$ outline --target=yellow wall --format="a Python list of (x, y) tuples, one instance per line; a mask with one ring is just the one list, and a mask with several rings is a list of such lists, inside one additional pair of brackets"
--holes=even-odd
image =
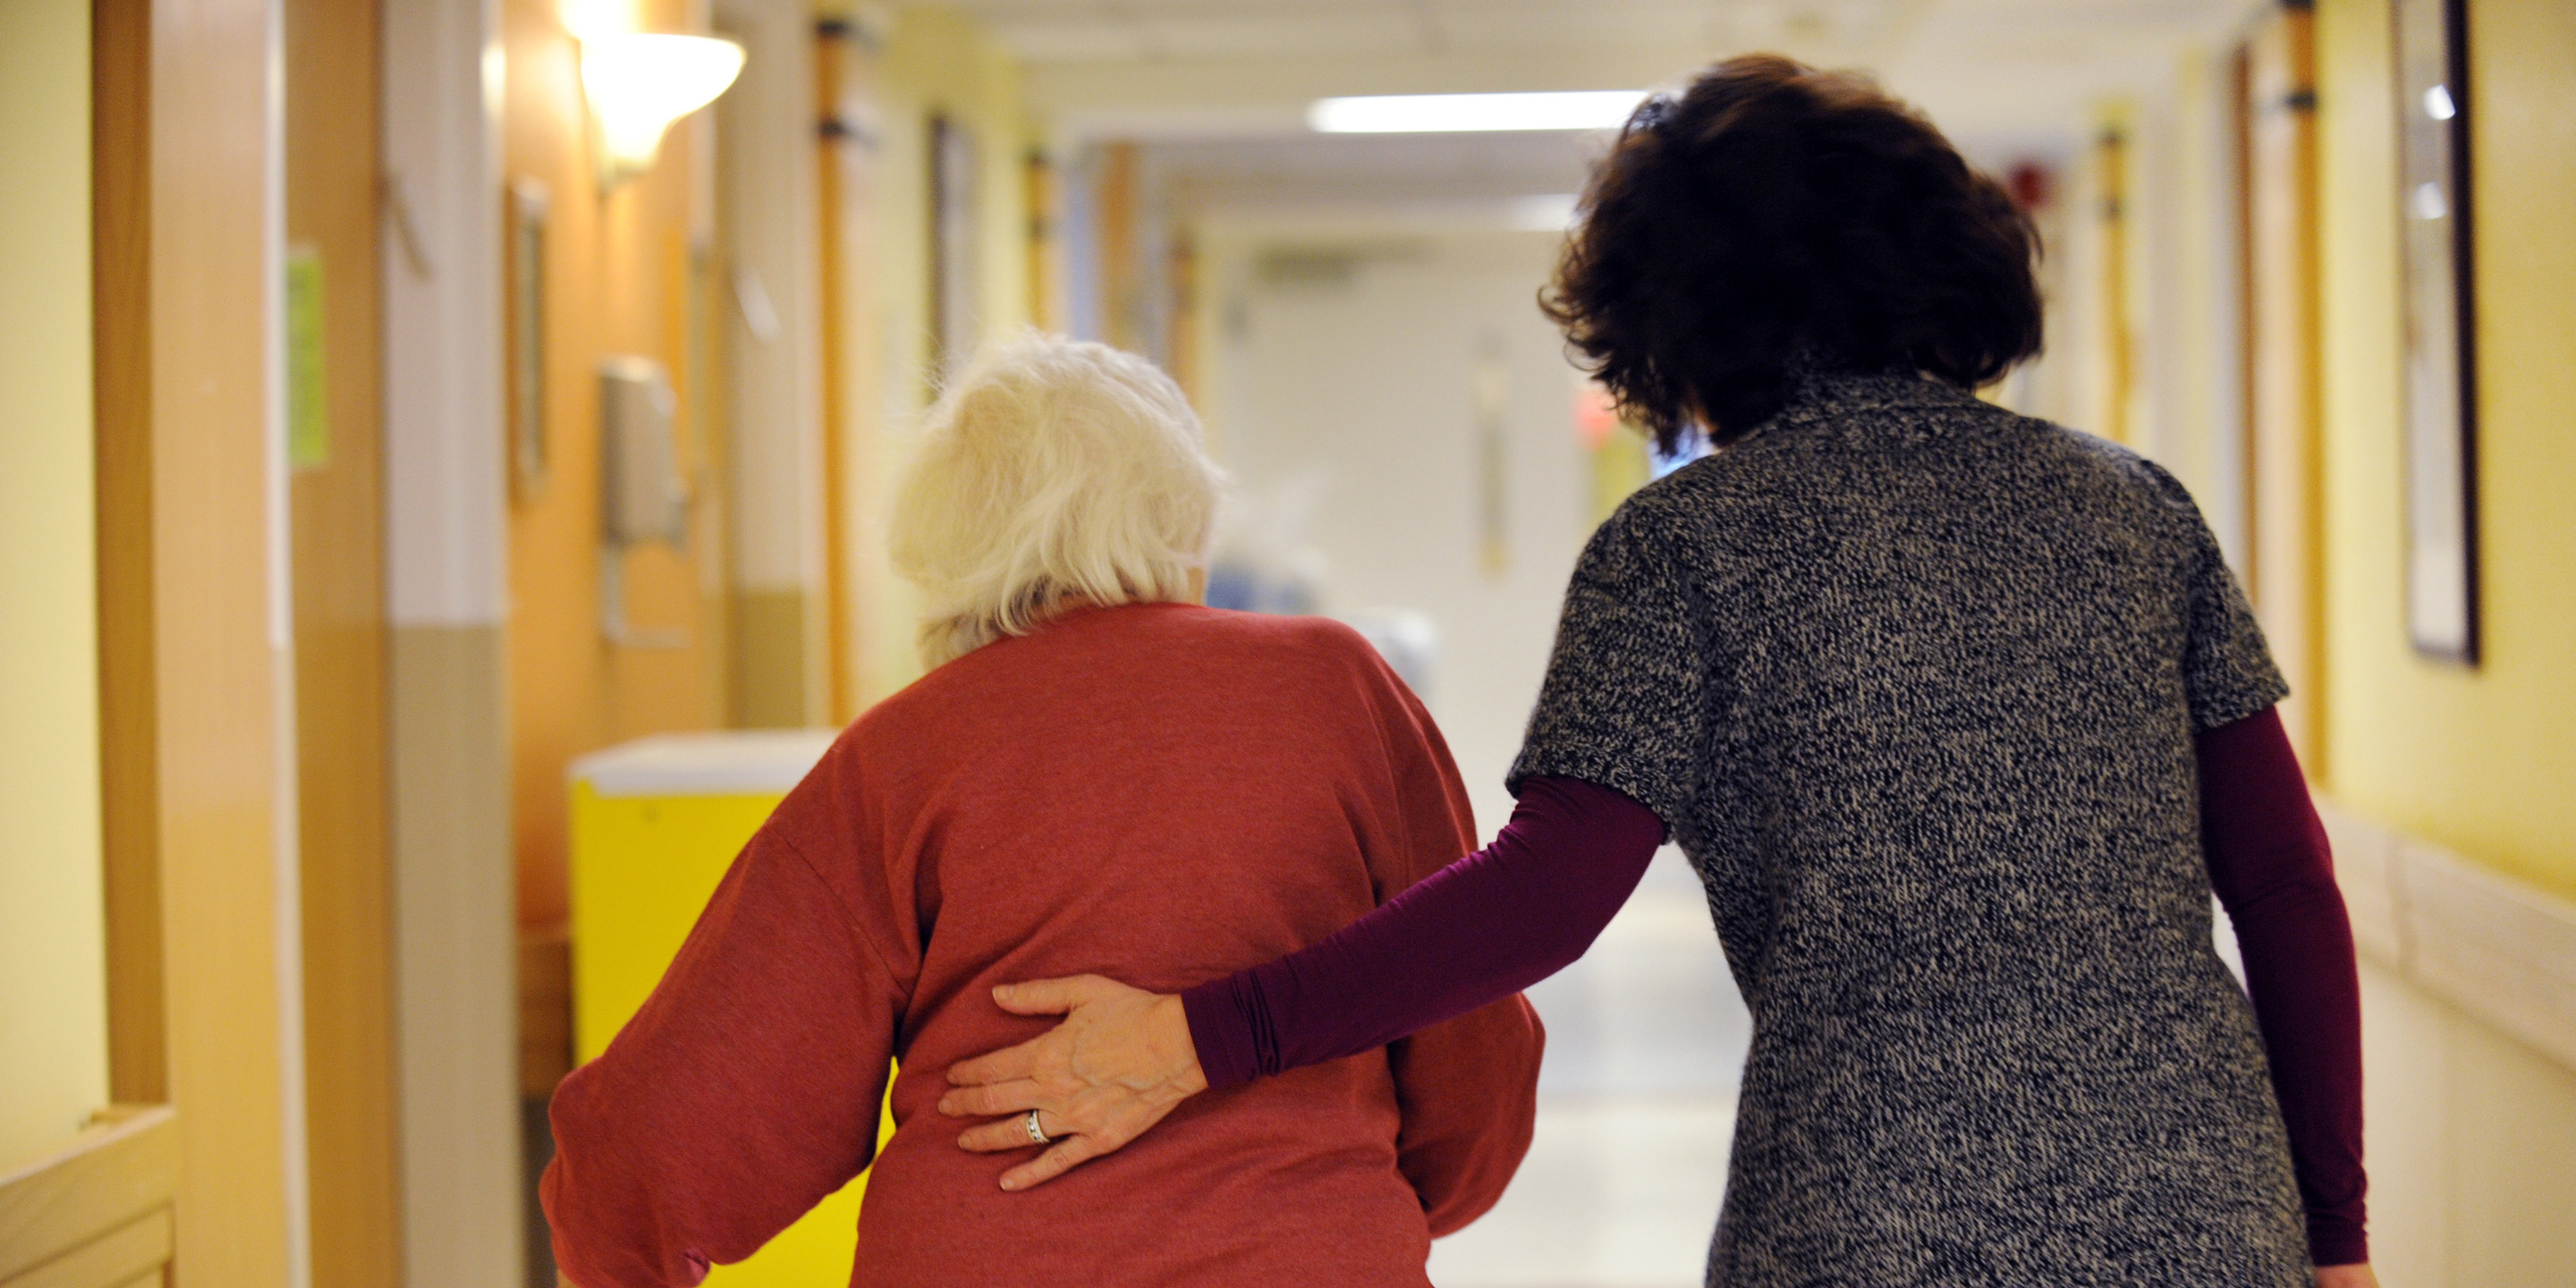
[(70, 1135), (107, 1097), (100, 821), (90, 320), (90, 7), (85, 0), (11, 0), (0, 8), (0, 198), (0, 553), (0, 792), (0, 1172)]
[(1020, 69), (974, 21), (942, 7), (915, 7), (899, 11), (875, 64), (875, 104), (883, 137), (872, 164), (874, 317), (868, 327), (853, 328), (852, 344), (876, 351), (840, 355), (851, 370), (851, 521), (848, 526), (858, 625), (852, 645), (861, 706), (884, 697), (921, 673), (914, 647), (916, 600), (886, 564), (884, 533), (888, 497), (931, 391), (928, 122), (941, 112), (970, 129), (979, 148), (979, 319), (986, 337), (1008, 333), (1030, 322), (1025, 152), (1031, 133), (1023, 105)]
[(2576, 592), (2576, 525), (2567, 496), (2576, 467), (2576, 179), (2576, 7), (2519, 0), (2471, 0), (2470, 37), (2481, 413), (2479, 462), (2485, 663), (2473, 672), (2413, 655), (2403, 617), (2399, 388), (2398, 239), (2387, 0), (2327, 0), (2319, 5), (2327, 560), (2326, 786), (2349, 807), (2557, 891), (2576, 895)]

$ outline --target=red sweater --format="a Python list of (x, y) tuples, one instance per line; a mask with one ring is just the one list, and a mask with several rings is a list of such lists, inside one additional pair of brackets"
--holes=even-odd
[(959, 658), (872, 710), (843, 735), (740, 855), (657, 990), (601, 1057), (564, 1081), (551, 1108), (558, 1154), (541, 1187), (560, 1268), (583, 1288), (695, 1284), (708, 1264), (738, 1261), (868, 1165), (889, 1056), (904, 1062), (891, 1099), (897, 1129), (869, 1180), (853, 1284), (1423, 1285), (1429, 1237), (1467, 1223), (1497, 1200), (1530, 1141), (1542, 1033), (1527, 1003), (1514, 996), (1389, 1046), (1192, 1099), (1123, 1152), (1027, 1193), (1000, 1192), (998, 1175), (1027, 1156), (967, 1153), (935, 1105), (949, 1063), (1046, 1032), (1055, 1020), (1007, 1016), (989, 1000), (994, 983), (1093, 972), (1168, 993), (1321, 940), (1473, 847), (1474, 828), (1456, 770), (1428, 715), (1357, 635), (1327, 622), (1158, 605), (1086, 611)]

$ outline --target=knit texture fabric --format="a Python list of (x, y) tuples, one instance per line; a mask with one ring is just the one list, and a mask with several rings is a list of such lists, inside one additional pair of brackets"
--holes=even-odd
[(2185, 488), (2136, 454), (1906, 374), (1803, 373), (1783, 414), (1746, 439), (1640, 490), (1595, 534), (1572, 580), (1552, 661), (1513, 779), (1564, 775), (1617, 788), (1659, 814), (1702, 878), (1732, 971), (1755, 1018), (1726, 1197), (1707, 1268), (1710, 1286), (2187, 1284), (2290, 1288), (2310, 1282), (2301, 1207), (2253, 1013), (2213, 948), (2193, 735), (2266, 709), (2287, 693), (2243, 594)]

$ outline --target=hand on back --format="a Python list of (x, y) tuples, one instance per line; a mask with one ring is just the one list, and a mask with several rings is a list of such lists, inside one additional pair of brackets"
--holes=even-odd
[(995, 1000), (1003, 1009), (1022, 1015), (1063, 1014), (1064, 1022), (1037, 1039), (950, 1066), (951, 1089), (937, 1104), (940, 1113), (965, 1118), (1016, 1115), (1007, 1121), (983, 1123), (960, 1134), (960, 1146), (974, 1152), (1003, 1152), (1032, 1146), (1024, 1115), (1035, 1110), (1049, 1145), (1040, 1156), (1003, 1174), (1000, 1184), (1007, 1191), (1041, 1184), (1088, 1160), (1117, 1151), (1206, 1085), (1179, 996), (1149, 993), (1103, 977), (1087, 975), (996, 987)]

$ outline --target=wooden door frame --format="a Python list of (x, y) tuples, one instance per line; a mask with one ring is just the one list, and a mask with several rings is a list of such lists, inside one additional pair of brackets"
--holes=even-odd
[(92, 43), (95, 404), (97, 438), (101, 741), (111, 1094), (122, 1101), (166, 1102), (175, 1174), (170, 1184), (171, 1262), (204, 1283), (286, 1283), (301, 1275), (300, 993), (291, 817), (283, 807), (285, 655), (272, 609), (284, 593), (274, 492), (283, 475), (271, 400), (277, 225), (273, 96), (277, 0), (206, 0), (185, 6), (94, 0)]
[(286, 489), (292, 582), (294, 746), (303, 998), (304, 1089), (313, 1279), (332, 1288), (395, 1288), (401, 1272), (389, 849), (381, 415), (378, 235), (379, 0), (281, 0), (283, 215), (287, 251), (314, 257), (301, 279), (313, 293), (315, 366), (287, 360), (284, 370), (319, 370), (318, 389), (289, 382), (290, 415), (304, 394), (320, 393), (320, 436), (290, 466)]
[(2313, 778), (2325, 780), (2323, 721), (2323, 609), (2321, 284), (2314, 13), (2308, 5), (2286, 0), (2262, 14), (2246, 36), (2238, 111), (2243, 152), (2241, 285), (2244, 299), (2246, 516), (2244, 570), (2252, 599), (2294, 695), (2281, 708), (2290, 733)]
[(151, 435), (150, 0), (93, 0), (93, 308), (103, 841), (111, 1098), (124, 1103), (160, 1104), (169, 1100), (159, 859), (152, 440)]

